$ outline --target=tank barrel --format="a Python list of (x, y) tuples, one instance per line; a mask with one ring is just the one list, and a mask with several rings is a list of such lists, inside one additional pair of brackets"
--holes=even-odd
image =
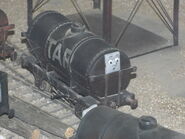
[(84, 25), (71, 21), (66, 17), (60, 13), (53, 11), (46, 11), (41, 13), (35, 17), (24, 36), (27, 41), (27, 45), (32, 55), (22, 58), (22, 67), (33, 73), (35, 80), (35, 85), (42, 90), (46, 81), (51, 86), (52, 86), (54, 94), (53, 99), (64, 99), (70, 103), (75, 104), (80, 101), (78, 112), (79, 117), (82, 113), (81, 107), (88, 108), (89, 105), (87, 100), (91, 99), (93, 103), (104, 104), (111, 107), (118, 107), (128, 105), (133, 109), (137, 108), (137, 101), (134, 94), (126, 91), (126, 89), (133, 78), (136, 78), (136, 67), (132, 67), (129, 59), (126, 54), (105, 41), (102, 38), (87, 30)]
[(78, 129), (74, 138), (75, 139), (128, 139), (185, 139), (185, 135), (182, 134), (163, 127), (159, 125), (158, 124), (156, 119), (150, 116), (143, 116), (139, 118), (137, 118), (131, 115), (120, 112), (114, 109), (109, 108), (105, 106), (99, 106), (89, 111), (82, 119)]

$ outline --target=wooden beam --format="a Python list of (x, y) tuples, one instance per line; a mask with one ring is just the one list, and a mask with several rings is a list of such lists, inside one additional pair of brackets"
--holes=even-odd
[(111, 43), (112, 29), (112, 0), (103, 0), (103, 26), (102, 24), (103, 28), (103, 37), (107, 42)]
[(14, 109), (15, 109), (15, 118), (11, 119), (8, 119), (7, 116), (4, 116), (0, 117), (0, 126), (6, 129), (16, 133), (21, 136), (25, 137), (26, 138), (33, 136), (32, 135), (33, 130), (38, 129), (40, 129), (42, 133), (47, 133), (49, 136), (49, 134), (53, 136), (63, 138), (64, 136), (65, 131), (69, 128), (69, 126), (61, 122), (61, 121), (47, 113), (34, 106), (27, 103), (17, 98), (10, 97), (10, 107)]
[(174, 28), (174, 32), (173, 36), (174, 46), (178, 46), (179, 44), (179, 9), (180, 1), (178, 0), (174, 0), (174, 4), (173, 15)]

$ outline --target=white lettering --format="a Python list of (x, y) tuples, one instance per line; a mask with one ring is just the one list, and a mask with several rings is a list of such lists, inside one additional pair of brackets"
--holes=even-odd
[(67, 48), (65, 51), (63, 59), (63, 67), (66, 68), (67, 68), (67, 66), (69, 63), (69, 59), (72, 52), (71, 50)]
[(60, 42), (55, 49), (53, 55), (52, 54), (52, 59), (53, 61), (57, 60), (60, 64), (61, 66), (61, 54), (62, 44)]
[[(62, 43), (58, 43), (57, 45), (57, 41), (53, 39), (51, 39), (49, 40), (48, 53), (48, 58), (52, 60), (53, 61), (57, 60), (58, 61), (60, 65), (62, 65), (61, 56)], [(54, 47), (54, 50), (51, 49)]]
[(51, 49), (54, 45), (55, 47), (57, 43), (57, 41), (51, 38), (49, 41), (48, 52), (48, 58), (51, 59), (52, 57), (51, 53)]

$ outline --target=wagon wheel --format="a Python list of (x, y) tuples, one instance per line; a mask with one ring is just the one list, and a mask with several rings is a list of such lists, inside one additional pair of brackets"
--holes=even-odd
[(8, 32), (7, 32), (2, 29), (1, 28), (2, 27), (4, 26), (8, 26), (9, 22), (8, 24), (8, 19), (6, 14), (0, 9), (0, 41), (0, 45), (7, 40), (8, 34)]

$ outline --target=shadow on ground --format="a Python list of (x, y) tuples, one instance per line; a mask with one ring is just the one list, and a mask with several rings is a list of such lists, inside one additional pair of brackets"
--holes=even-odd
[[(122, 50), (130, 57), (151, 51), (164, 47), (166, 44), (167, 46), (168, 41), (167, 39), (154, 33), (149, 31), (134, 24), (131, 24), (128, 29), (125, 33), (119, 44), (119, 48)], [(92, 11), (94, 12), (85, 12), (85, 16), (86, 16), (88, 21), (90, 25), (92, 30), (95, 34), (102, 35), (102, 19), (101, 14), (100, 12), (96, 12)], [(112, 38), (112, 42), (115, 42), (116, 39), (121, 30), (127, 23), (127, 21), (115, 16), (113, 16), (113, 21)], [(71, 20), (79, 22), (82, 22), (77, 14), (73, 14), (68, 16)]]

